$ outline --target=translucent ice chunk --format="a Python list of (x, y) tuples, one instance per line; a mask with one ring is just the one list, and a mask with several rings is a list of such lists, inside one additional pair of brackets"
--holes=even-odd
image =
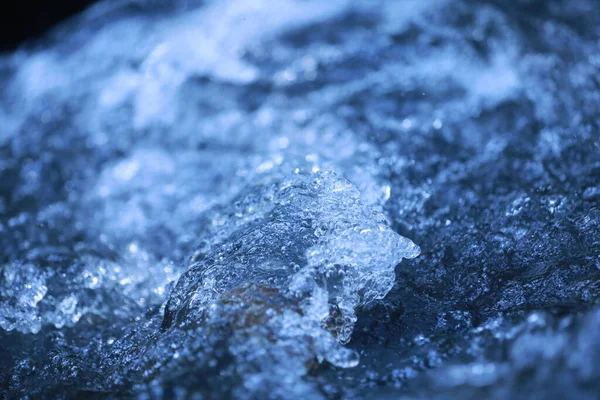
[(43, 299), (47, 292), (46, 282), (44, 277), (36, 267), (28, 264), (13, 263), (12, 265), (6, 265), (0, 266), (0, 327), (9, 331), (15, 329), (21, 332), (28, 333), (37, 333), (41, 328), (41, 319), (37, 307), (38, 303)]
[[(358, 361), (357, 355), (339, 345), (350, 340), (357, 307), (385, 296), (394, 283), (394, 268), (402, 259), (416, 257), (420, 251), (414, 243), (391, 230), (380, 212), (362, 203), (359, 191), (351, 184), (330, 171), (290, 174), (275, 174), (261, 185), (243, 191), (228, 212), (234, 216), (236, 205), (242, 204), (252, 213), (240, 214), (234, 231), (207, 246), (211, 251), (196, 253), (194, 262), (180, 279), (167, 305), (163, 327), (184, 330), (218, 326), (225, 323), (231, 326), (228, 345), (249, 384), (267, 384), (277, 377), (276, 370), (285, 370), (287, 374), (304, 375), (313, 363), (325, 361), (341, 367), (355, 366)], [(253, 357), (260, 367), (257, 372), (250, 367), (247, 357)]]

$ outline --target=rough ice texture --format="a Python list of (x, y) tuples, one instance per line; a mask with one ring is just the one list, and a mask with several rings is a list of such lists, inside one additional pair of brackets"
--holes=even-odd
[(598, 398), (600, 391), (600, 208), (600, 40), (598, 4), (593, 0), (437, 1), (188, 1), (142, 2), (124, 0), (101, 3), (38, 42), (0, 59), (0, 396), (39, 398), (400, 398)]

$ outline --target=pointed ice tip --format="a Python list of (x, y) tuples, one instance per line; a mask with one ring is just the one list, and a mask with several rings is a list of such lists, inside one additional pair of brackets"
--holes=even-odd
[(405, 254), (404, 258), (411, 259), (415, 258), (420, 255), (421, 252), (420, 247), (413, 242), (409, 239), (406, 240), (408, 240), (406, 256)]

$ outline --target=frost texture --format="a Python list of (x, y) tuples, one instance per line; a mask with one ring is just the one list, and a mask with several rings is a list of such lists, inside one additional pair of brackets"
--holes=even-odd
[(47, 291), (44, 276), (32, 266), (14, 264), (12, 265), (3, 267), (0, 293), (2, 301), (0, 304), (0, 327), (9, 331), (15, 329), (24, 332), (38, 333), (41, 328), (41, 322), (40, 317), (36, 311), (36, 306), (44, 297)]
[(122, 0), (102, 2), (34, 44), (0, 57), (0, 395), (10, 398), (434, 398), (599, 398), (600, 210), (599, 75), (600, 14), (593, 0), (357, 1), (284, 0), (173, 1), (145, 2)]

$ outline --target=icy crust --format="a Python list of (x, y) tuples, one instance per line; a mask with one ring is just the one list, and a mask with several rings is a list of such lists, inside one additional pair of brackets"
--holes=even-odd
[(415, 244), (391, 230), (381, 212), (361, 202), (359, 191), (346, 180), (331, 172), (311, 172), (297, 171), (291, 175), (274, 174), (264, 181), (239, 195), (234, 202), (235, 211), (227, 210), (236, 221), (235, 230), (222, 240), (212, 244), (210, 252), (196, 252), (195, 261), (179, 280), (167, 303), (163, 329), (207, 329), (224, 324), (229, 325), (228, 350), (237, 360), (237, 367), (248, 371), (242, 376), (246, 384), (258, 389), (269, 383), (274, 386), (290, 379), (291, 375), (302, 376), (313, 366), (325, 361), (340, 367), (356, 366), (359, 356), (339, 345), (349, 341), (356, 318), (355, 308), (385, 296), (395, 281), (394, 267), (404, 258), (414, 258), (420, 251)]
[(41, 328), (41, 320), (36, 311), (36, 306), (43, 298), (47, 291), (44, 277), (32, 265), (20, 265), (16, 263), (9, 266), (4, 266), (0, 271), (0, 327), (9, 331), (15, 329), (25, 332), (37, 333)]
[(147, 307), (163, 302), (165, 287), (178, 276), (170, 263), (158, 261), (141, 252), (116, 258), (113, 253), (105, 250), (104, 254), (94, 254), (90, 250), (79, 247), (76, 251), (53, 256), (51, 261), (34, 259), (27, 263), (15, 262), (0, 266), (0, 329), (36, 334), (46, 325), (57, 328), (72, 327), (83, 317), (111, 320), (126, 318), (132, 313), (138, 313)]
[[(257, 398), (474, 398), (598, 397), (598, 302), (600, 291), (598, 91), (598, 11), (594, 0), (436, 1), (146, 1), (128, 0), (103, 3), (47, 41), (0, 58), (0, 182), (0, 393), (11, 398), (37, 397)], [(393, 253), (375, 250), (403, 245), (371, 207), (382, 209), (394, 230), (415, 240), (426, 251), (396, 269), (396, 284), (388, 294)], [(299, 197), (313, 208), (303, 210)]]

